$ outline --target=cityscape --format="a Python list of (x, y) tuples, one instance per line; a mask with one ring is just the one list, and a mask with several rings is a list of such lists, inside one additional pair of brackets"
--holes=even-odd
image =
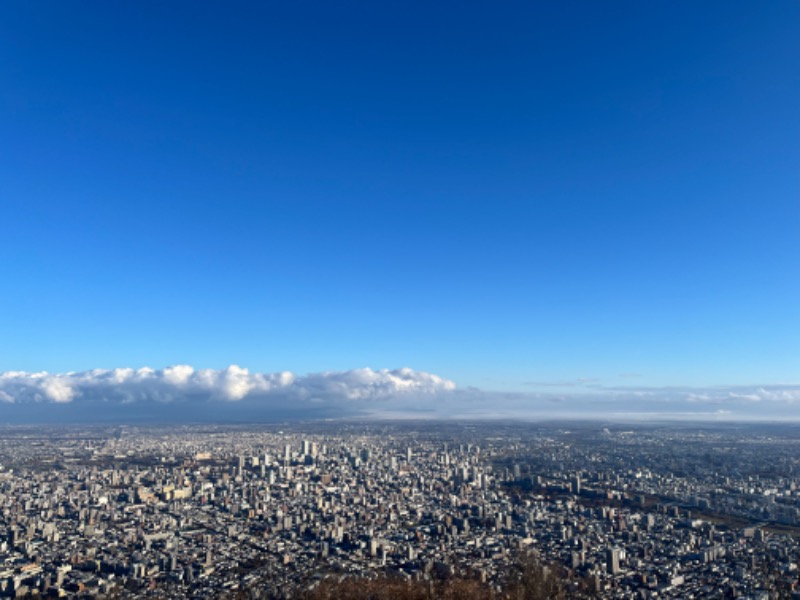
[(411, 584), (459, 577), (473, 580), (492, 597), (503, 598), (504, 575), (523, 557), (533, 556), (544, 578), (559, 576), (561, 598), (795, 598), (800, 554), (800, 433), (792, 426), (658, 424), (626, 426), (597, 423), (357, 422), (311, 422), (261, 425), (4, 427), (0, 431), (0, 594), (13, 597), (152, 598), (302, 598), (326, 580), (368, 580), (380, 577)]
[(800, 600), (800, 0), (400, 1), (1, 0), (0, 5), (0, 598), (98, 600)]

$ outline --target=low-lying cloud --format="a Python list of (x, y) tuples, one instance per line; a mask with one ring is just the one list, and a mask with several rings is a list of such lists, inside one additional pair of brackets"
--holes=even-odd
[(31, 372), (0, 372), (0, 418), (34, 421), (44, 419), (103, 419), (226, 420), (362, 417), (389, 418), (452, 418), (575, 419), (635, 420), (650, 419), (712, 420), (800, 420), (800, 385), (688, 387), (605, 386), (595, 380), (577, 380), (576, 385), (551, 385), (547, 382), (529, 382), (534, 389), (518, 392), (504, 392), (458, 387), (454, 382), (434, 374), (410, 369), (359, 369), (297, 375), (291, 372), (259, 373), (234, 365), (221, 369), (196, 369), (185, 364), (160, 369), (130, 368), (63, 373)]
[(435, 375), (406, 368), (393, 370), (356, 369), (347, 371), (327, 372), (298, 376), (290, 372), (266, 373), (251, 373), (248, 369), (233, 365), (221, 370), (197, 369), (187, 365), (178, 365), (162, 369), (142, 368), (138, 369), (124, 368), (54, 374), (45, 372), (0, 372), (0, 401), (13, 404), (52, 403), (58, 404), (96, 402), (119, 404), (144, 403), (173, 403), (189, 401), (224, 402), (277, 398), (323, 402), (380, 400), (405, 395), (424, 396), (455, 390), (455, 383)]

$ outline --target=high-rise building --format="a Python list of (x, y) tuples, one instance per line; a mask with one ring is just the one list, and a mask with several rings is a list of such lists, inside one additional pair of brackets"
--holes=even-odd
[(617, 548), (608, 548), (606, 551), (606, 569), (609, 574), (613, 575), (617, 575), (620, 570), (619, 564), (620, 558), (620, 550)]

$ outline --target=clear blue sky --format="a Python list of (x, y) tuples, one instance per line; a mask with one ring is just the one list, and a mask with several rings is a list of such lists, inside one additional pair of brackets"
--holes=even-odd
[(800, 363), (800, 2), (753, 2), (75, 2), (18, 0), (0, 4), (0, 370), (59, 371), (184, 363), (215, 369), (234, 363), (259, 371), (413, 367), (486, 389), (529, 390), (532, 383), (596, 378), (611, 386), (636, 373), (637, 385), (693, 385), (797, 382)]

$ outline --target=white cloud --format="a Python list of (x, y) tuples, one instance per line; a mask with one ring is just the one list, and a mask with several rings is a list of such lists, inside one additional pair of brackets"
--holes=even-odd
[(162, 376), (165, 381), (176, 386), (180, 386), (186, 384), (189, 379), (194, 373), (194, 368), (188, 365), (178, 365), (165, 368), (161, 373)]
[(426, 395), (455, 390), (455, 384), (438, 376), (409, 369), (387, 370), (358, 369), (340, 372), (328, 372), (299, 376), (289, 372), (267, 373), (252, 373), (246, 368), (233, 365), (221, 370), (195, 369), (188, 365), (177, 365), (158, 370), (146, 367), (138, 369), (124, 368), (55, 374), (12, 371), (0, 373), (0, 401), (19, 404), (48, 402), (57, 403), (100, 401), (123, 404), (148, 401), (163, 403), (179, 402), (187, 399), (234, 402), (249, 399), (257, 400), (274, 397), (321, 401), (367, 401), (414, 395)]
[(51, 378), (47, 377), (43, 378), (41, 384), (41, 388), (49, 400), (59, 403), (71, 402), (77, 394), (65, 376)]
[(55, 405), (75, 407), (54, 409), (60, 415), (65, 410), (83, 414), (120, 414), (173, 415), (169, 418), (193, 418), (201, 413), (213, 418), (231, 415), (289, 415), (294, 417), (335, 416), (411, 417), (416, 418), (511, 418), (518, 419), (561, 418), (615, 418), (740, 419), (749, 420), (781, 418), (800, 421), (800, 385), (709, 386), (705, 387), (575, 386), (571, 392), (544, 388), (535, 392), (496, 392), (470, 388), (457, 388), (455, 383), (434, 374), (407, 369), (377, 370), (368, 368), (297, 375), (290, 372), (259, 373), (234, 365), (218, 370), (178, 365), (160, 369), (146, 367), (62, 373), (8, 371), (0, 374), (0, 416), (19, 412), (45, 414), (38, 406)]

